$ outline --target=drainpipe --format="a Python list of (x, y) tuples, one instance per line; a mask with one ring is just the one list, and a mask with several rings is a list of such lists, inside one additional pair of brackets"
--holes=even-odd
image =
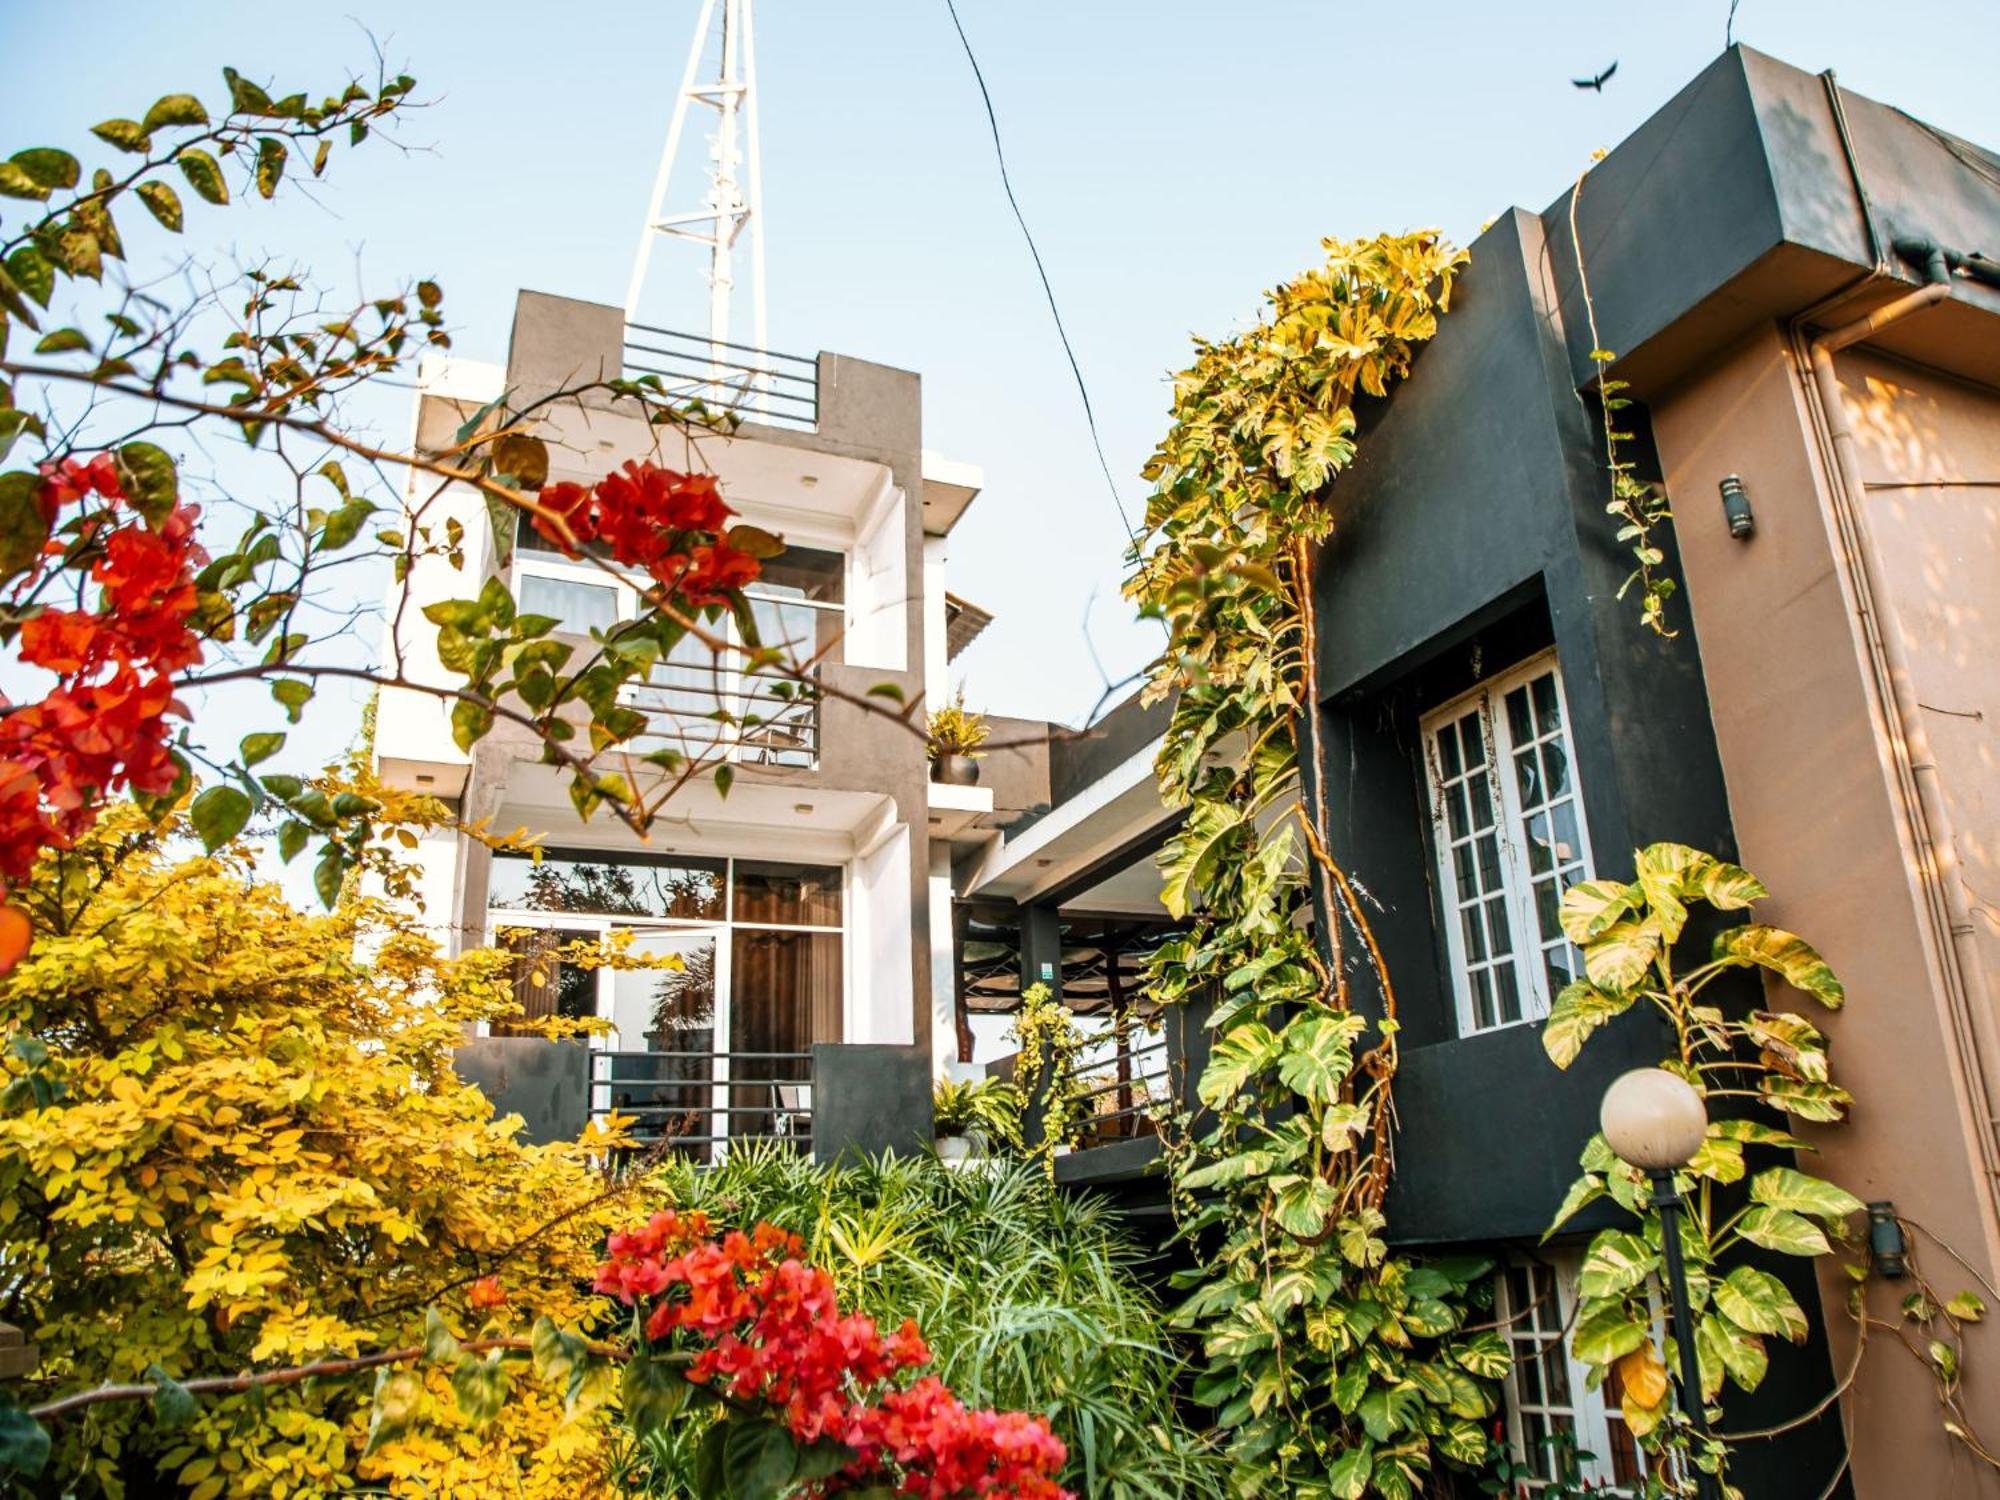
[(2000, 1057), (2000, 1044), (1967, 893), (1959, 872), (1952, 823), (1916, 694), (1905, 643), (1895, 622), (1884, 618), (1884, 569), (1866, 512), (1864, 483), (1853, 425), (1834, 367), (1833, 355), (1951, 296), (1954, 268), (1984, 280), (1992, 261), (1959, 255), (1929, 241), (1898, 240), (1896, 253), (1923, 266), (1926, 284), (1853, 321), (1813, 337), (1805, 344), (1830, 447), (1830, 486), (1846, 572), (1852, 586), (1897, 768), (1915, 789), (1914, 806), (1905, 796), (1904, 813), (1929, 914), (1930, 937), (1944, 980), (1954, 1043), (1984, 1117), (1978, 1145), (1989, 1186), (2000, 1180), (2000, 1143), (1995, 1134), (2000, 1108), (1992, 1062)]

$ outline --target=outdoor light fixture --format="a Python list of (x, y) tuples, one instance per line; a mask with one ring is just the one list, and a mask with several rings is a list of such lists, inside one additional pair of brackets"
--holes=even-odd
[[(1704, 1143), (1708, 1121), (1703, 1099), (1687, 1081), (1663, 1069), (1646, 1067), (1623, 1074), (1607, 1090), (1600, 1109), (1600, 1126), (1607, 1143), (1619, 1158), (1647, 1173), (1653, 1186), (1652, 1205), (1660, 1210), (1662, 1244), (1680, 1366), (1680, 1405), (1696, 1437), (1706, 1439), (1709, 1433), (1702, 1397), (1694, 1325), (1690, 1312), (1679, 1222), (1684, 1205), (1673, 1178), (1676, 1170), (1687, 1165)], [(1715, 1477), (1696, 1467), (1694, 1476), (1700, 1500), (1717, 1500)]]
[(1892, 1201), (1883, 1200), (1868, 1203), (1870, 1253), (1875, 1270), (1886, 1279), (1901, 1279), (1906, 1273), (1906, 1246), (1901, 1226)]
[(1747, 539), (1754, 534), (1755, 520), (1745, 486), (1740, 476), (1732, 473), (1721, 479), (1719, 487), (1730, 535), (1739, 540)]

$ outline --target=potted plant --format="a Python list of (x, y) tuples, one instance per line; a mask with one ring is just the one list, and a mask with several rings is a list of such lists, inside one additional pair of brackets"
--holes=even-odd
[(927, 723), (928, 753), (932, 768), (932, 779), (941, 783), (970, 786), (979, 781), (978, 747), (986, 741), (990, 731), (984, 716), (966, 709), (962, 686), (953, 702), (931, 713)]
[(1019, 1093), (1007, 1082), (992, 1078), (957, 1080), (941, 1077), (934, 1086), (934, 1125), (938, 1157), (947, 1162), (963, 1161), (995, 1142), (1012, 1140), (1017, 1133), (1020, 1110)]

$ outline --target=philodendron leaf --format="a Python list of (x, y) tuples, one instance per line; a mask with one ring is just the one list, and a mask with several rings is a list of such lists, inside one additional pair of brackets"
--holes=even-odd
[(1660, 931), (1651, 918), (1643, 920), (1621, 920), (1604, 929), (1584, 946), (1585, 969), (1591, 982), (1602, 989), (1615, 992), (1632, 989), (1644, 980), (1661, 947)]
[(1585, 1298), (1615, 1297), (1639, 1285), (1659, 1264), (1659, 1255), (1638, 1235), (1624, 1231), (1605, 1231), (1592, 1240), (1578, 1276), (1578, 1293)]
[(1584, 1042), (1599, 1026), (1630, 1008), (1637, 997), (1633, 993), (1614, 994), (1587, 982), (1578, 981), (1565, 986), (1555, 1000), (1542, 1032), (1543, 1047), (1557, 1067), (1566, 1069), (1579, 1053)]
[(1779, 974), (1787, 983), (1818, 1000), (1829, 1009), (1838, 1009), (1845, 1001), (1844, 987), (1819, 953), (1795, 934), (1770, 926), (1753, 924), (1723, 932), (1716, 939), (1712, 956), (1717, 960), (1728, 960), (1738, 964), (1760, 966)]
[(1775, 1252), (1800, 1256), (1814, 1256), (1827, 1253), (1831, 1248), (1823, 1232), (1807, 1218), (1791, 1211), (1759, 1205), (1747, 1209), (1737, 1224), (1737, 1233), (1752, 1243)]
[(1637, 907), (1643, 895), (1637, 886), (1617, 882), (1592, 880), (1573, 885), (1563, 896), (1560, 919), (1564, 932), (1579, 945), (1587, 943)]
[(1803, 1342), (1809, 1330), (1806, 1317), (1789, 1291), (1777, 1277), (1754, 1267), (1740, 1266), (1729, 1272), (1713, 1289), (1714, 1307), (1727, 1319), (1745, 1332), (1759, 1334), (1779, 1334), (1795, 1342)]
[(1217, 1042), (1197, 1085), (1199, 1098), (1211, 1109), (1220, 1108), (1241, 1091), (1251, 1078), (1274, 1060), (1280, 1048), (1279, 1039), (1270, 1027), (1261, 1022), (1250, 1022), (1233, 1029)]
[(1806, 1215), (1837, 1225), (1866, 1208), (1862, 1201), (1839, 1186), (1791, 1168), (1779, 1167), (1760, 1172), (1751, 1180), (1750, 1195), (1757, 1204)]
[(1572, 1352), (1579, 1361), (1594, 1365), (1605, 1365), (1630, 1353), (1647, 1342), (1648, 1332), (1645, 1324), (1632, 1316), (1620, 1299), (1607, 1299), (1584, 1312), (1577, 1321), (1572, 1338)]

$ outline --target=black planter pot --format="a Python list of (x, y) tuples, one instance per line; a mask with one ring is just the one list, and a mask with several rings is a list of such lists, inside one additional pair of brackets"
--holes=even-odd
[(932, 764), (932, 779), (938, 783), (966, 786), (976, 785), (981, 777), (978, 762), (970, 756), (947, 752), (939, 755)]

